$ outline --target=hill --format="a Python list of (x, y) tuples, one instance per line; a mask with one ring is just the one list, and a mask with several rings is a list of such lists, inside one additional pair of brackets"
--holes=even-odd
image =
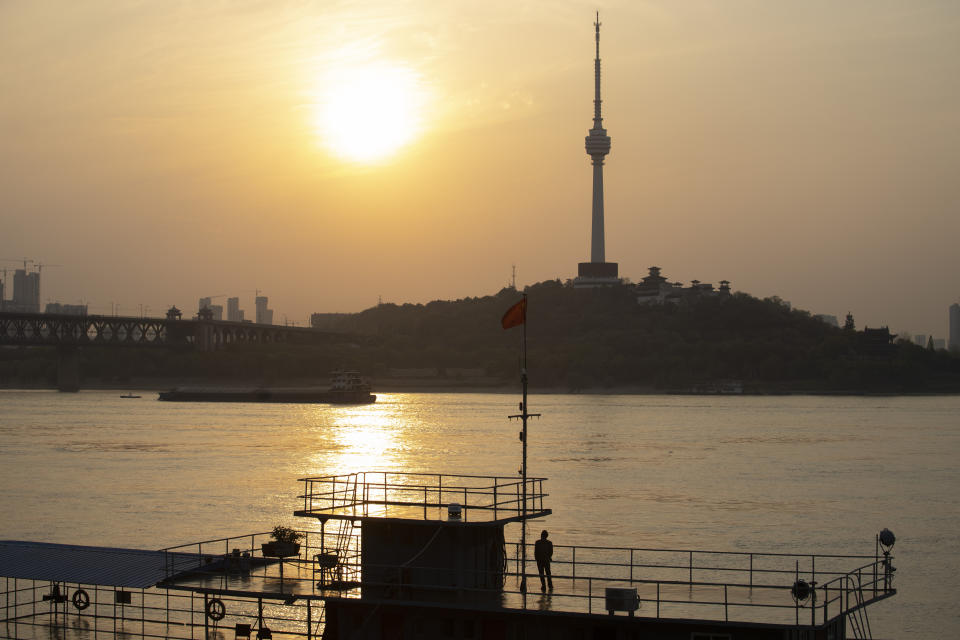
[[(557, 280), (528, 286), (528, 367), (532, 386), (580, 390), (629, 386), (664, 391), (708, 390), (736, 380), (749, 391), (887, 392), (960, 391), (960, 360), (944, 352), (933, 352), (904, 341), (892, 343), (872, 332), (845, 331), (825, 324), (804, 311), (793, 310), (776, 298), (761, 300), (742, 293), (725, 296), (699, 296), (675, 304), (639, 306), (632, 286), (578, 290)], [(369, 363), (377, 376), (392, 368), (482, 369), (487, 375), (507, 380), (516, 378), (520, 329), (502, 330), (498, 319), (520, 296), (515, 290), (505, 289), (492, 296), (414, 305), (384, 304), (340, 319), (335, 329), (377, 336), (377, 360)]]

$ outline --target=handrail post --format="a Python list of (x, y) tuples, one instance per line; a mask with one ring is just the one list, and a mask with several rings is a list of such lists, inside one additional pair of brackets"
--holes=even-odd
[(829, 586), (824, 586), (824, 594), (823, 617), (823, 624), (826, 625), (828, 617), (828, 609), (830, 596), (829, 595)]
[(572, 578), (575, 583), (576, 577), (576, 551), (577, 547), (575, 545), (572, 549)]
[(588, 613), (592, 614), (592, 577), (588, 577)]
[(631, 547), (630, 552), (630, 572), (629, 576), (631, 585), (633, 582), (634, 557), (634, 551)]
[(689, 553), (688, 561), (689, 573), (689, 578), (690, 588), (692, 591), (693, 575), (693, 552), (692, 549)]
[(749, 555), (749, 566), (750, 564), (749, 573), (749, 583), (751, 590), (753, 586), (753, 574), (754, 570), (753, 568), (754, 560), (754, 556), (752, 552)]
[(729, 622), (728, 599), (728, 585), (724, 583), (724, 600), (725, 618), (725, 622)]
[(498, 480), (495, 478), (493, 498), (494, 516), (494, 520), (497, 520), (498, 498), (497, 495), (497, 484)]
[(661, 584), (659, 579), (656, 584), (656, 616), (659, 620), (660, 615), (661, 593), (661, 588), (660, 590)]

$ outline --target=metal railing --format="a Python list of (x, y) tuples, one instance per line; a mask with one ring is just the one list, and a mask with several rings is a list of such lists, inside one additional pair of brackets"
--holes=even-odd
[[(502, 574), (506, 582), (502, 590), (455, 588), (462, 593), (476, 592), (479, 602), (492, 593), (499, 594), (492, 606), (521, 609), (532, 608), (585, 613), (603, 613), (606, 588), (636, 588), (642, 615), (657, 618), (691, 618), (721, 621), (761, 622), (805, 626), (823, 625), (840, 616), (854, 615), (871, 603), (894, 595), (891, 561), (879, 556), (737, 552), (703, 550), (554, 545), (552, 565), (554, 589), (541, 596), (532, 545), (528, 545), (526, 571), (522, 566), (519, 542), (507, 544), (507, 571)], [(431, 599), (430, 592), (450, 591), (450, 567), (411, 565), (398, 566), (361, 563), (358, 535), (352, 542), (352, 553), (339, 559), (340, 571), (352, 577), (330, 594), (317, 583), (318, 555), (328, 549), (317, 540), (319, 533), (313, 532), (299, 558), (287, 560), (287, 564), (297, 566), (296, 574), (288, 578), (289, 589), (307, 593), (345, 597), (371, 597), (400, 598), (414, 590), (417, 598)], [(230, 540), (254, 540), (265, 533), (244, 537), (199, 543), (197, 558), (203, 558), (212, 544), (224, 550), (231, 546)], [(277, 593), (276, 566), (260, 564), (253, 574), (272, 577), (268, 588)], [(794, 598), (793, 585), (800, 579), (810, 585), (810, 595), (801, 601)], [(475, 584), (483, 571), (463, 571), (464, 583)], [(362, 568), (389, 579), (376, 582), (362, 575)], [(403, 578), (412, 572), (418, 576), (415, 586)], [(521, 591), (520, 582), (525, 574), (528, 591)], [(180, 554), (184, 547), (168, 550)]]
[[(196, 638), (240, 624), (267, 626), (277, 632), (315, 639), (322, 631), (323, 599), (330, 596), (382, 600), (451, 602), (451, 597), (474, 608), (559, 611), (606, 615), (606, 588), (634, 588), (644, 618), (764, 623), (811, 629), (846, 617), (856, 634), (869, 637), (869, 623), (864, 610), (871, 603), (895, 595), (891, 558), (862, 555), (806, 555), (695, 550), (555, 545), (552, 564), (554, 589), (540, 594), (535, 562), (529, 561), (523, 570), (519, 544), (510, 543), (503, 589), (450, 586), (450, 566), (360, 564), (359, 537), (351, 528), (350, 552), (338, 557), (339, 568), (356, 580), (339, 580), (335, 586), (316, 581), (324, 553), (330, 553), (336, 532), (306, 532), (299, 556), (282, 560), (263, 558), (258, 543), (268, 540), (268, 532), (206, 541), (165, 549), (170, 573), (163, 589), (131, 589), (125, 602), (116, 596), (120, 588), (61, 583), (60, 592), (71, 597), (81, 587), (89, 593), (89, 608), (79, 610), (68, 597), (59, 603), (48, 598), (54, 586), (49, 582), (5, 578), (2, 607), (7, 630), (15, 637), (44, 637), (39, 627), (55, 626), (82, 634), (111, 632), (142, 637)], [(495, 572), (462, 570), (463, 584), (500, 584), (499, 580), (480, 580)], [(227, 617), (215, 621), (206, 615), (211, 598), (221, 599)], [(808, 583), (811, 592), (802, 600), (794, 598), (793, 586), (799, 579)], [(230, 563), (235, 548), (251, 560), (245, 570)], [(277, 580), (282, 562), (288, 567), (287, 577)], [(525, 574), (528, 591), (520, 591), (520, 581)], [(371, 571), (365, 581), (360, 568)], [(377, 583), (368, 578), (381, 575)]]
[[(90, 638), (126, 638), (186, 640), (234, 637), (237, 625), (249, 625), (254, 639), (265, 628), (275, 637), (299, 637), (311, 640), (322, 638), (325, 622), (325, 607), (320, 599), (300, 599), (290, 603), (277, 599), (270, 600), (219, 594), (215, 595), (153, 588), (145, 589), (128, 589), (77, 583), (58, 583), (59, 592), (67, 595), (66, 602), (56, 603), (43, 599), (52, 589), (51, 582), (9, 578), (0, 584), (0, 609), (7, 613), (0, 626), (0, 638), (84, 640)], [(215, 597), (223, 607), (223, 617), (214, 620), (207, 613), (210, 603)], [(88, 597), (88, 604), (82, 610), (72, 603), (72, 596), (81, 591)]]
[(347, 521), (333, 528), (328, 523), (320, 532), (301, 530), (300, 550), (296, 557), (279, 559), (263, 556), (263, 544), (271, 541), (273, 535), (269, 532), (260, 532), (238, 536), (206, 540), (162, 549), (166, 581), (175, 581), (180, 578), (193, 575), (223, 577), (222, 584), (226, 584), (229, 577), (238, 574), (260, 574), (265, 576), (270, 569), (284, 565), (294, 565), (297, 571), (307, 567), (319, 574), (320, 564), (332, 558), (336, 559), (334, 567), (324, 567), (326, 573), (337, 573), (341, 582), (359, 580), (360, 554), (359, 532), (354, 530)]
[(463, 520), (487, 520), (518, 519), (526, 512), (528, 518), (545, 514), (543, 484), (545, 478), (527, 478), (526, 483), (526, 509), (524, 510), (524, 481), (511, 477), (391, 472), (378, 471), (305, 478), (298, 480), (304, 483), (305, 491), (298, 498), (303, 500), (303, 510), (296, 515), (316, 516), (321, 515), (345, 517), (417, 517), (426, 520), (447, 520), (447, 508), (452, 503), (460, 504)]

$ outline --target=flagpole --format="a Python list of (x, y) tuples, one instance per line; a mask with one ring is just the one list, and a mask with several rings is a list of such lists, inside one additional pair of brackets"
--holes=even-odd
[[(528, 409), (527, 402), (528, 381), (527, 372), (527, 352), (526, 335), (527, 331), (526, 316), (522, 326), (522, 367), (521, 371), (522, 393), (522, 404), (521, 408), (522, 422), (522, 529), (521, 537), (522, 557), (522, 575), (520, 588), (522, 593), (526, 595), (526, 569), (527, 551), (526, 542), (527, 520), (527, 452), (528, 441), (527, 434)], [(524, 311), (526, 311), (526, 304), (527, 294), (523, 293)]]

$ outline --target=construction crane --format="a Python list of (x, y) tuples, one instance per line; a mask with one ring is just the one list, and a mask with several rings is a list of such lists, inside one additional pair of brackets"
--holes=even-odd
[(216, 294), (218, 295), (208, 296), (202, 296), (201, 295), (200, 300), (209, 300), (211, 301), (215, 299), (221, 298), (226, 296), (226, 294)]
[(42, 273), (42, 267), (61, 267), (64, 265), (56, 264), (43, 263), (32, 261), (37, 267), (38, 273)]

